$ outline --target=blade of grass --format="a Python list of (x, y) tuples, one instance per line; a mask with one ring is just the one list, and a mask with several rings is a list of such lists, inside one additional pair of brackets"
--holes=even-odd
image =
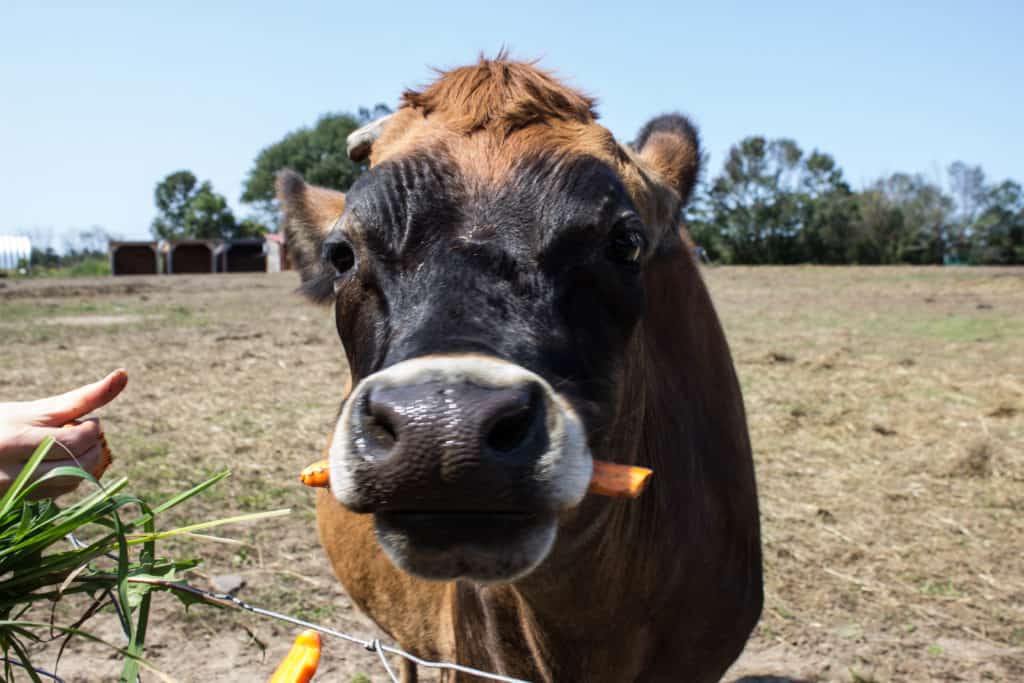
[(33, 453), (4, 495), (0, 500), (0, 517), (5, 516), (20, 499), (22, 489), (55, 442), (54, 437), (46, 437)]
[(13, 649), (25, 670), (34, 683), (41, 683), (41, 679), (31, 664), (31, 660), (25, 648), (17, 638), (11, 638), (10, 641), (11, 648)]
[(147, 519), (151, 519), (157, 515), (162, 513), (179, 505), (189, 499), (197, 495), (230, 475), (230, 471), (224, 470), (184, 492), (174, 496), (166, 501), (153, 508), (149, 515), (145, 514), (131, 521), (129, 525), (133, 527), (141, 525), (145, 523)]
[(195, 532), (200, 530), (229, 524), (246, 522), (283, 516), (291, 513), (290, 507), (266, 512), (254, 513), (198, 523), (169, 530), (141, 536), (134, 536), (128, 539), (128, 544), (133, 545), (162, 539), (182, 534)]
[[(144, 645), (151, 603), (152, 593), (148, 591), (142, 596), (138, 611), (138, 620), (129, 641), (128, 650), (136, 656), (140, 656)], [(142, 572), (149, 574), (153, 573), (155, 556), (155, 539), (145, 543), (140, 555)], [(138, 676), (138, 666), (137, 661), (134, 657), (125, 661), (121, 679), (127, 683), (134, 683)], [(145, 504), (140, 502), (144, 513), (143, 517), (149, 516), (143, 528), (151, 535), (155, 530), (152, 512)], [(121, 601), (126, 611), (131, 608), (125, 596)], [(127, 576), (122, 584), (125, 588), (124, 595), (127, 596)], [(127, 553), (127, 544), (122, 545)]]
[[(69, 633), (104, 646), (127, 658), (132, 656), (128, 651), (90, 633), (82, 630), (43, 622), (25, 621), (0, 620), (0, 628), (6, 628), (23, 632), (32, 633), (27, 629), (47, 629), (52, 628), (64, 633)], [(166, 683), (176, 683), (173, 678), (155, 666), (145, 658), (135, 657), (139, 665), (155, 675)]]

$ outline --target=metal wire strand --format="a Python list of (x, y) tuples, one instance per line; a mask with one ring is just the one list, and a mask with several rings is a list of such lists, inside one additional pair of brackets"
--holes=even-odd
[(4, 656), (0, 661), (6, 663), (28, 670), (32, 670), (38, 675), (44, 676), (60, 683), (64, 683), (64, 680), (55, 674), (39, 668), (28, 666), (21, 662)]
[(387, 660), (387, 656), (384, 651), (378, 639), (373, 639), (367, 649), (371, 650), (376, 652), (380, 660), (382, 665), (393, 683), (400, 683), (391, 668)]
[(397, 679), (384, 658), (384, 653), (397, 655), (425, 668), (449, 670), (473, 675), (480, 678), (508, 683), (531, 683), (524, 680), (487, 672), (458, 664), (425, 660), (398, 648), (382, 644), (378, 639), (365, 640), (318, 624), (249, 604), (229, 594), (207, 592), (185, 583), (154, 581), (160, 585), (192, 594), (209, 602), (240, 609), (259, 615), (287, 622), (356, 644), (371, 652), (377, 652), (386, 670), (393, 681), (397, 683)]
[[(400, 683), (387, 662), (386, 654), (393, 654), (404, 658), (420, 667), (454, 671), (504, 683), (531, 683), (524, 680), (487, 672), (458, 664), (425, 660), (395, 647), (382, 644), (378, 639), (365, 640), (316, 624), (301, 619), (249, 604), (229, 594), (207, 592), (185, 583), (161, 581), (157, 580), (152, 583), (192, 594), (207, 601), (244, 610), (259, 615), (283, 621), (306, 628), (362, 646), (366, 650), (377, 653), (383, 666), (394, 683)], [(107, 589), (110, 600), (120, 616), (122, 609), (112, 591)], [(67, 534), (68, 541), (75, 547), (85, 547), (73, 534)], [(63, 443), (57, 442), (78, 463), (77, 459)], [(52, 674), (40, 671), (58, 681), (64, 682)], [(142, 677), (137, 677), (136, 683), (140, 682)], [(99, 487), (104, 488), (101, 482)], [(108, 554), (113, 559), (118, 559)]]

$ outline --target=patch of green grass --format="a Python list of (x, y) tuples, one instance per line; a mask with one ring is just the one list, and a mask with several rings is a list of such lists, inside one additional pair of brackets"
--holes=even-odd
[(110, 264), (108, 259), (104, 257), (89, 257), (67, 269), (59, 269), (60, 276), (75, 277), (90, 277), (107, 276), (111, 274)]
[(896, 315), (880, 315), (871, 317), (865, 320), (865, 327), (873, 334), (938, 340), (944, 342), (963, 343), (981, 341), (994, 341), (1024, 337), (1024, 321), (1010, 317), (980, 317), (957, 315), (944, 316)]
[(932, 644), (928, 645), (927, 651), (929, 655), (934, 656), (940, 656), (943, 652), (942, 647), (937, 644)]
[(207, 317), (186, 306), (178, 304), (166, 304), (128, 300), (79, 299), (69, 297), (58, 301), (19, 301), (5, 302), (0, 310), (0, 325), (4, 328), (4, 333), (30, 340), (39, 340), (40, 332), (47, 338), (56, 338), (63, 334), (61, 327), (79, 327), (73, 319), (80, 316), (96, 317), (111, 316), (112, 321), (86, 325), (89, 332), (119, 333), (127, 329), (148, 330), (156, 326), (183, 327), (204, 327), (210, 322)]
[(951, 597), (956, 598), (965, 596), (963, 592), (956, 588), (952, 581), (934, 581), (926, 579), (920, 582), (918, 588), (923, 595), (939, 597)]
[(784, 619), (791, 620), (795, 619), (795, 616), (785, 607), (781, 605), (777, 605), (774, 609), (777, 614)]
[(95, 277), (109, 276), (111, 273), (109, 259), (102, 255), (87, 257), (71, 265), (64, 265), (57, 267), (43, 267), (37, 264), (32, 268), (31, 273), (15, 273), (15, 278), (20, 280), (43, 278)]
[(246, 487), (236, 495), (234, 501), (238, 509), (242, 511), (255, 511), (279, 505), (282, 500), (288, 500), (294, 492), (294, 487), (286, 487), (267, 484), (265, 480)]
[(877, 679), (870, 675), (862, 674), (854, 669), (850, 668), (849, 671), (851, 679), (851, 683), (879, 683)]
[(861, 637), (863, 634), (863, 627), (857, 623), (849, 623), (837, 629), (836, 634), (841, 638), (847, 640), (855, 639)]
[(245, 408), (239, 408), (223, 414), (220, 418), (221, 424), (233, 433), (243, 436), (254, 438), (262, 435), (265, 431), (265, 420), (260, 418), (256, 413)]
[(801, 329), (835, 330), (840, 329), (861, 333), (874, 337), (906, 337), (956, 343), (966, 343), (980, 341), (996, 341), (1016, 339), (1024, 335), (1024, 320), (1007, 316), (944, 315), (938, 312), (932, 315), (925, 315), (917, 311), (910, 313), (873, 313), (865, 314), (852, 311), (842, 315), (818, 312), (812, 312), (799, 315), (792, 322)]
[(372, 683), (371, 679), (365, 674), (361, 672), (357, 673), (351, 678), (350, 683)]
[(4, 302), (1, 320), (5, 322), (38, 319), (44, 319), (58, 316), (89, 315), (121, 312), (122, 306), (113, 301), (93, 300), (87, 300), (68, 298), (55, 302), (51, 301), (43, 302), (29, 300)]
[(272, 584), (266, 585), (253, 591), (252, 603), (274, 610), (284, 612), (291, 616), (315, 623), (330, 623), (336, 619), (338, 610), (337, 606), (310, 589), (310, 585), (288, 574), (278, 574)]

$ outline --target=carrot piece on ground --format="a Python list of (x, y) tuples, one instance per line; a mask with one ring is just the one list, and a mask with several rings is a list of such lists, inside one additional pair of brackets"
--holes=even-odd
[(297, 636), (289, 652), (270, 678), (269, 683), (308, 683), (317, 671), (321, 652), (321, 639), (319, 633), (313, 630), (305, 630)]
[(647, 468), (637, 466), (625, 465), (598, 460), (594, 460), (592, 477), (588, 489), (588, 493), (613, 497), (619, 497), (636, 498), (643, 492), (653, 471)]
[[(605, 496), (635, 498), (643, 492), (652, 473), (650, 469), (637, 466), (623, 465), (594, 459), (592, 478), (589, 485), (588, 493)], [(306, 467), (300, 474), (300, 481), (307, 486), (316, 487), (329, 487), (329, 461), (321, 460)]]
[(320, 460), (304, 468), (300, 474), (300, 480), (304, 485), (312, 487), (325, 487), (329, 486), (329, 465), (327, 460)]

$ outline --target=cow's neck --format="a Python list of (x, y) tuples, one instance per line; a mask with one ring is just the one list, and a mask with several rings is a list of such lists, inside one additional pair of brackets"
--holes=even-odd
[[(654, 591), (643, 588), (629, 576), (629, 567), (607, 555), (636, 552), (627, 540), (618, 549), (604, 546), (616, 543), (597, 527), (587, 538), (559, 543), (550, 562), (532, 575), (514, 586), (463, 585), (460, 589), (456, 643), (468, 649), (460, 654), (460, 661), (475, 661), (501, 672), (539, 683), (546, 681), (586, 680), (603, 682), (609, 672), (620, 672), (623, 681), (635, 678), (646, 657), (646, 649), (653, 646), (651, 618), (660, 608)], [(630, 516), (606, 515), (609, 526), (621, 530)]]
[[(471, 658), (532, 680), (659, 680), (656, 649), (702, 651), (723, 647), (722, 662), (735, 655), (719, 642), (745, 602), (759, 606), (760, 585), (752, 571), (760, 563), (755, 496), (742, 403), (725, 341), (701, 280), (687, 264), (675, 264), (652, 305), (664, 307), (648, 317), (632, 357), (641, 360), (626, 369), (628, 394), (620, 403), (626, 407), (612, 430), (619, 442), (605, 444), (596, 456), (636, 463), (655, 469), (651, 486), (637, 501), (588, 498), (562, 528), (553, 554), (538, 571), (512, 587), (462, 587), (467, 608), (458, 636), (482, 649)], [(689, 655), (676, 651), (669, 658), (685, 666)], [(514, 632), (494, 630), (496, 625), (518, 624)], [(484, 642), (471, 636), (470, 628), (487, 634)], [(723, 672), (711, 670), (711, 680)], [(686, 551), (699, 548), (699, 557)]]
[[(675, 570), (664, 550), (672, 544), (662, 531), (670, 527), (664, 496), (659, 496), (655, 485), (636, 501), (589, 497), (563, 524), (553, 553), (541, 568), (515, 586), (462, 588), (461, 629), (455, 640), (465, 642), (471, 631), (487, 633), (486, 641), (478, 641), (477, 661), (489, 661), (496, 669), (534, 681), (601, 680), (610, 672), (619, 672), (623, 681), (639, 675), (649, 648), (656, 646), (652, 636), (659, 612), (670, 607)], [(648, 422), (646, 406), (654, 397), (634, 394), (621, 403), (629, 407), (613, 430), (617, 441), (604, 444), (594, 456), (655, 467), (655, 481), (671, 482), (676, 478), (652, 451), (659, 443), (643, 435), (656, 433)], [(501, 634), (490, 629), (493, 625), (502, 625)], [(518, 626), (513, 634), (507, 630), (512, 623)]]

